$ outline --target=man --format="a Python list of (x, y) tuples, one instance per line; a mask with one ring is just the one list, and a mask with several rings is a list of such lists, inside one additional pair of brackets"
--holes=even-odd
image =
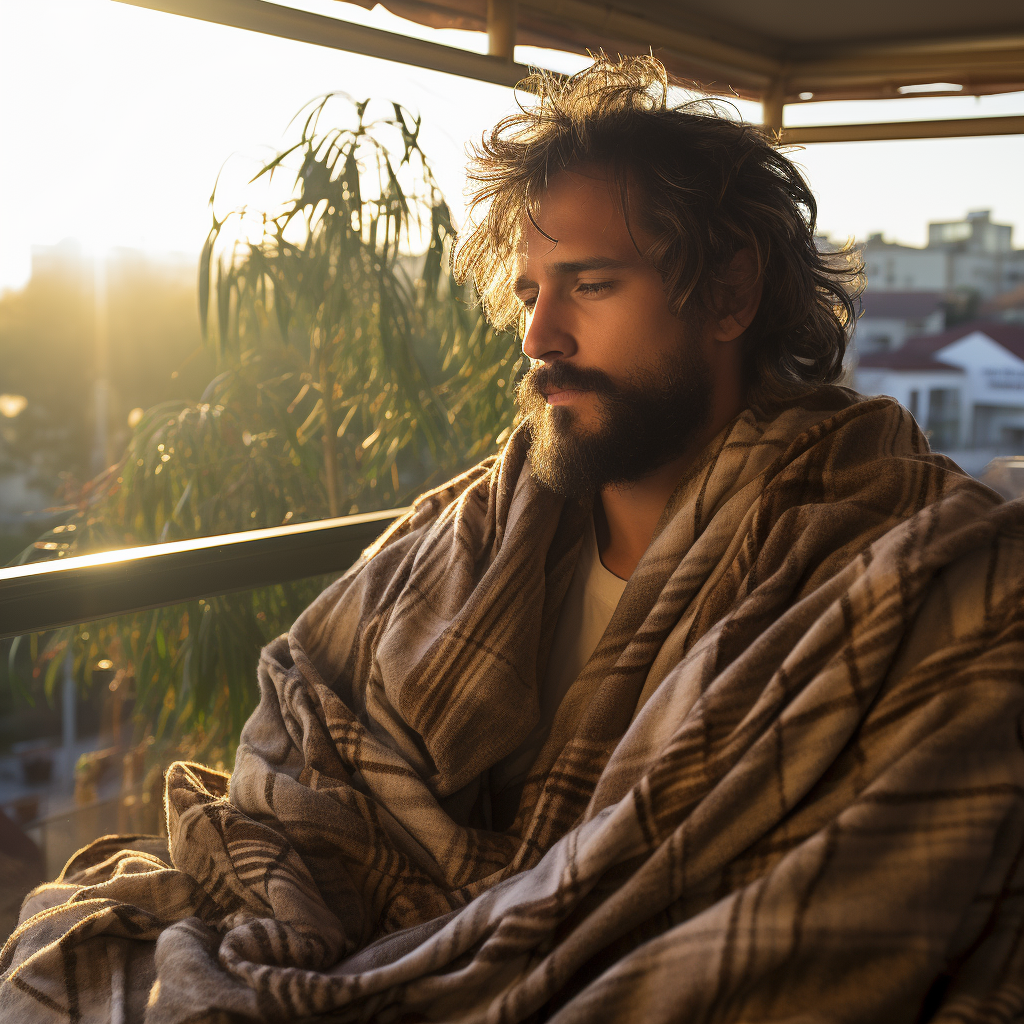
[(815, 251), (811, 193), (765, 135), (699, 106), (673, 110), (656, 60), (599, 63), (497, 127), (476, 156), (478, 217), (459, 242), (455, 267), (474, 278), (494, 323), (520, 321), (531, 368), (521, 386), (522, 421), (500, 454), (427, 496), (262, 655), (260, 707), (245, 728), (231, 780), (193, 764), (170, 769), (167, 798), (172, 869), (149, 840), (104, 839), (78, 854), (61, 882), (35, 893), (1, 959), (0, 1009), (12, 1020), (329, 1020), (786, 1021), (1012, 1021), (1024, 1016), (1024, 758), (1018, 729), (1024, 709), (1024, 532), (1019, 512), (930, 451), (910, 416), (888, 399), (865, 400), (839, 387), (852, 273)]

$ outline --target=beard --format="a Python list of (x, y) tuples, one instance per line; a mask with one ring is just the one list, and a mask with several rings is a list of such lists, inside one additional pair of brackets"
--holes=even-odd
[[(567, 498), (585, 499), (606, 485), (627, 485), (638, 481), (687, 452), (710, 419), (713, 374), (696, 346), (686, 344), (677, 352), (654, 365), (632, 371), (624, 382), (617, 383), (601, 370), (574, 366), (561, 360), (531, 368), (518, 386), (517, 399), (523, 417), (529, 422), (531, 434), (529, 457), (533, 476), (549, 489)], [(554, 388), (595, 393), (600, 404), (597, 428), (583, 428), (578, 413), (568, 406), (548, 406), (544, 390)]]

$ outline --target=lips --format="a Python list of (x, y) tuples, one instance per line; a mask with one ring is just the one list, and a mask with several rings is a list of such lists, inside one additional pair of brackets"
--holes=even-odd
[(577, 389), (559, 389), (549, 388), (543, 392), (549, 405), (563, 404), (571, 400), (575, 397), (584, 394), (584, 391)]
[(521, 382), (518, 390), (520, 406), (525, 411), (531, 408), (536, 411), (548, 407), (571, 404), (589, 394), (614, 396), (616, 389), (606, 374), (593, 368), (572, 366), (559, 360), (548, 365), (534, 365)]

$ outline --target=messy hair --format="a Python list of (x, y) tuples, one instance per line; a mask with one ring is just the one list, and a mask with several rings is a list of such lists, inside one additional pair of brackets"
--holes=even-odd
[(749, 402), (762, 409), (840, 378), (862, 266), (855, 250), (821, 251), (815, 241), (816, 203), (808, 185), (770, 130), (729, 117), (727, 107), (704, 97), (669, 106), (669, 79), (661, 62), (650, 56), (612, 61), (602, 56), (589, 68), (565, 80), (538, 74), (522, 84), (536, 98), (499, 122), (471, 151), (468, 219), (452, 254), (457, 279), (473, 278), (489, 320), (500, 329), (524, 323), (524, 308), (513, 289), (524, 218), (533, 218), (550, 178), (559, 171), (597, 164), (606, 168), (620, 195), (627, 226), (639, 223), (653, 240), (641, 253), (661, 274), (671, 311), (683, 320), (698, 321), (727, 314), (718, 306), (723, 278), (737, 252), (747, 250), (753, 255), (763, 288), (759, 310), (745, 334), (745, 371)]

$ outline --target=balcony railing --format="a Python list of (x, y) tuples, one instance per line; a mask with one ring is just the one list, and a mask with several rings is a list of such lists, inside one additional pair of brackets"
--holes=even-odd
[(344, 570), (392, 522), (408, 510), (399, 508), (320, 521), (177, 542), (158, 544), (35, 563), (0, 570), (0, 639), (48, 629)]

